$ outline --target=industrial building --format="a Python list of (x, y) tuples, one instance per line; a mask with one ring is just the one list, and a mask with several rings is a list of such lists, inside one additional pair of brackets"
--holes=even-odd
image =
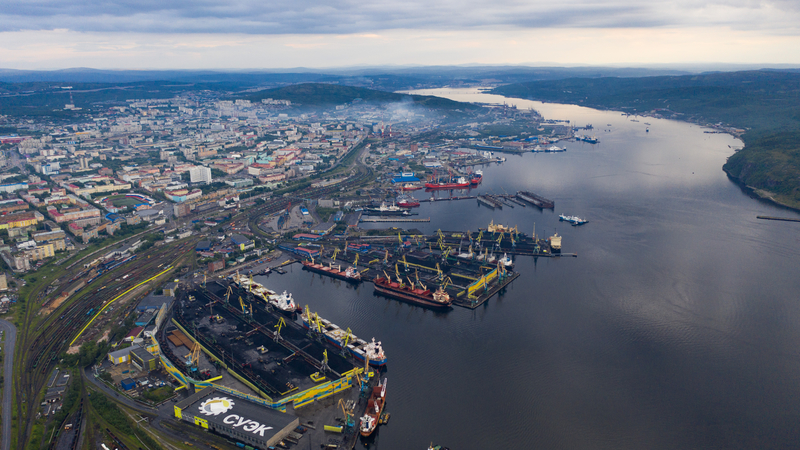
[(299, 418), (267, 407), (254, 402), (219, 391), (212, 387), (201, 390), (173, 406), (176, 417), (233, 440), (240, 444), (262, 449), (266, 449), (275, 445), (295, 429), (299, 424)]
[(140, 370), (148, 371), (155, 370), (157, 366), (158, 359), (153, 355), (143, 348), (138, 346), (132, 346), (130, 349), (130, 360), (132, 364)]

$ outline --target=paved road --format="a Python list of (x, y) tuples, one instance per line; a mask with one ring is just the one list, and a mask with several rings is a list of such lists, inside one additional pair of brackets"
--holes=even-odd
[(11, 441), (12, 408), (13, 365), (15, 341), (16, 341), (16, 329), (13, 324), (5, 320), (0, 319), (0, 329), (4, 330), (3, 362), (4, 388), (2, 410), (2, 445), (0, 449), (5, 450), (9, 450)]
[[(177, 442), (184, 442), (188, 439), (193, 440), (193, 446), (201, 449), (214, 450), (207, 442), (208, 438), (203, 436), (198, 436), (199, 431), (191, 430), (186, 430), (187, 434), (179, 434), (174, 430), (163, 425), (162, 422), (171, 419), (174, 415), (174, 408), (172, 402), (167, 402), (157, 409), (135, 401), (125, 396), (121, 395), (101, 381), (95, 378), (90, 368), (87, 368), (81, 372), (84, 380), (88, 381), (101, 390), (108, 396), (112, 397), (117, 401), (132, 409), (144, 414), (151, 414), (156, 415), (149, 423), (151, 427), (157, 430), (158, 432), (171, 438)], [(175, 448), (163, 441), (162, 444), (171, 448)]]

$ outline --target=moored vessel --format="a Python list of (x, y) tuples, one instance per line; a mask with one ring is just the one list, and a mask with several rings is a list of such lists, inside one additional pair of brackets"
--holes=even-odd
[(401, 215), (406, 216), (410, 215), (414, 215), (417, 213), (410, 213), (408, 210), (394, 204), (390, 205), (386, 205), (386, 203), (382, 203), (379, 208), (368, 208), (365, 210), (365, 214), (370, 215), (378, 215), (382, 216)]
[(483, 173), (481, 170), (477, 170), (471, 174), (470, 180), (470, 184), (475, 185), (477, 185), (481, 183), (483, 175)]
[(232, 276), (232, 281), (241, 289), (253, 294), (254, 297), (263, 301), (285, 312), (289, 312), (293, 313), (299, 311), (300, 308), (294, 301), (291, 294), (285, 291), (280, 295), (257, 282), (251, 279), (253, 278), (237, 273)]
[(367, 405), (364, 415), (361, 417), (359, 429), (361, 435), (365, 437), (370, 436), (377, 427), (379, 419), (383, 411), (386, 400), (386, 391), (387, 379), (384, 379), (383, 383), (373, 387)]
[(391, 280), (389, 276), (384, 273), (385, 277), (378, 277), (373, 280), (376, 292), (392, 298), (406, 301), (417, 305), (439, 309), (449, 309), (453, 301), (450, 296), (441, 286), (435, 291), (430, 290), (420, 282), (407, 284), (404, 284), (399, 277), (397, 282)]
[(551, 250), (554, 254), (561, 251), (561, 245), (562, 237), (558, 235), (557, 231), (553, 236), (551, 236), (548, 240), (550, 244)]
[(349, 328), (345, 330), (329, 321), (318, 316), (315, 312), (313, 315), (306, 306), (306, 310), (301, 313), (300, 317), (304, 328), (316, 331), (325, 337), (326, 340), (338, 348), (346, 348), (357, 360), (362, 361), (369, 359), (369, 365), (376, 367), (381, 367), (386, 364), (387, 358), (383, 350), (381, 342), (374, 339), (373, 337), (371, 343), (359, 338), (351, 332)]
[(360, 272), (353, 267), (349, 267), (345, 270), (341, 270), (341, 264), (334, 267), (332, 263), (327, 266), (315, 262), (312, 257), (311, 261), (303, 260), (301, 263), (305, 269), (311, 271), (330, 276), (339, 279), (354, 283), (358, 283), (362, 280)]
[(397, 206), (405, 208), (418, 207), (420, 206), (420, 202), (418, 201), (413, 197), (401, 197), (403, 198), (398, 198), (397, 205)]

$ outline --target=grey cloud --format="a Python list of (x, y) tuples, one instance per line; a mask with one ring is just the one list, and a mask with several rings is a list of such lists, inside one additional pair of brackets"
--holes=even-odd
[(505, 26), (517, 28), (578, 27), (608, 28), (612, 27), (697, 26), (722, 25), (747, 29), (794, 29), (800, 15), (800, 6), (794, 0), (734, 0), (722, 2), (701, 2), (686, 0), (659, 2), (644, 0), (618, 1), (585, 0), (567, 3), (541, 0), (526, 1), (508, 0), (423, 1), (393, 2), (374, 0), (363, 2), (347, 0), (334, 3), (311, 0), (288, 0), (266, 1), (244, 0), (218, 1), (200, 0), (189, 3), (175, 0), (112, 1), (88, 0), (6, 0), (0, 7), (0, 31), (56, 29), (105, 32), (284, 34), (353, 33), (393, 29), (458, 30), (477, 28), (497, 29)]

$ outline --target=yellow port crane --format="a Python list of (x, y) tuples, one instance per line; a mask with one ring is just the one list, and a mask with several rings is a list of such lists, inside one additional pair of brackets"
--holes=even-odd
[(285, 321), (283, 317), (280, 317), (278, 323), (273, 327), (277, 328), (274, 335), (274, 340), (277, 341), (281, 339), (280, 333), (282, 328), (286, 325)]
[(357, 253), (355, 258), (354, 261), (353, 266), (356, 267), (357, 267), (359, 259), (360, 254)]
[(452, 247), (447, 247), (447, 248), (443, 250), (442, 259), (445, 260), (449, 255), (452, 249)]
[(348, 408), (345, 403), (343, 399), (339, 399), (338, 404), (343, 413), (345, 417), (344, 420), (346, 427), (352, 427), (355, 425), (353, 408)]
[[(247, 309), (248, 309), (244, 301), (240, 295), (239, 297), (239, 301), (242, 311), (243, 315), (246, 315), (247, 313)], [(252, 310), (250, 307), (250, 312), (252, 315)]]
[(193, 347), (191, 354), (191, 358), (190, 363), (194, 368), (198, 368), (199, 360), (199, 356), (201, 348), (199, 344), (200, 343), (195, 342), (195, 344)]
[(340, 248), (335, 248), (332, 257), (332, 261), (335, 262), (337, 256), (340, 250), (338, 249)]
[(229, 285), (225, 294), (225, 302), (228, 303), (230, 302), (230, 297), (232, 293), (232, 289)]

